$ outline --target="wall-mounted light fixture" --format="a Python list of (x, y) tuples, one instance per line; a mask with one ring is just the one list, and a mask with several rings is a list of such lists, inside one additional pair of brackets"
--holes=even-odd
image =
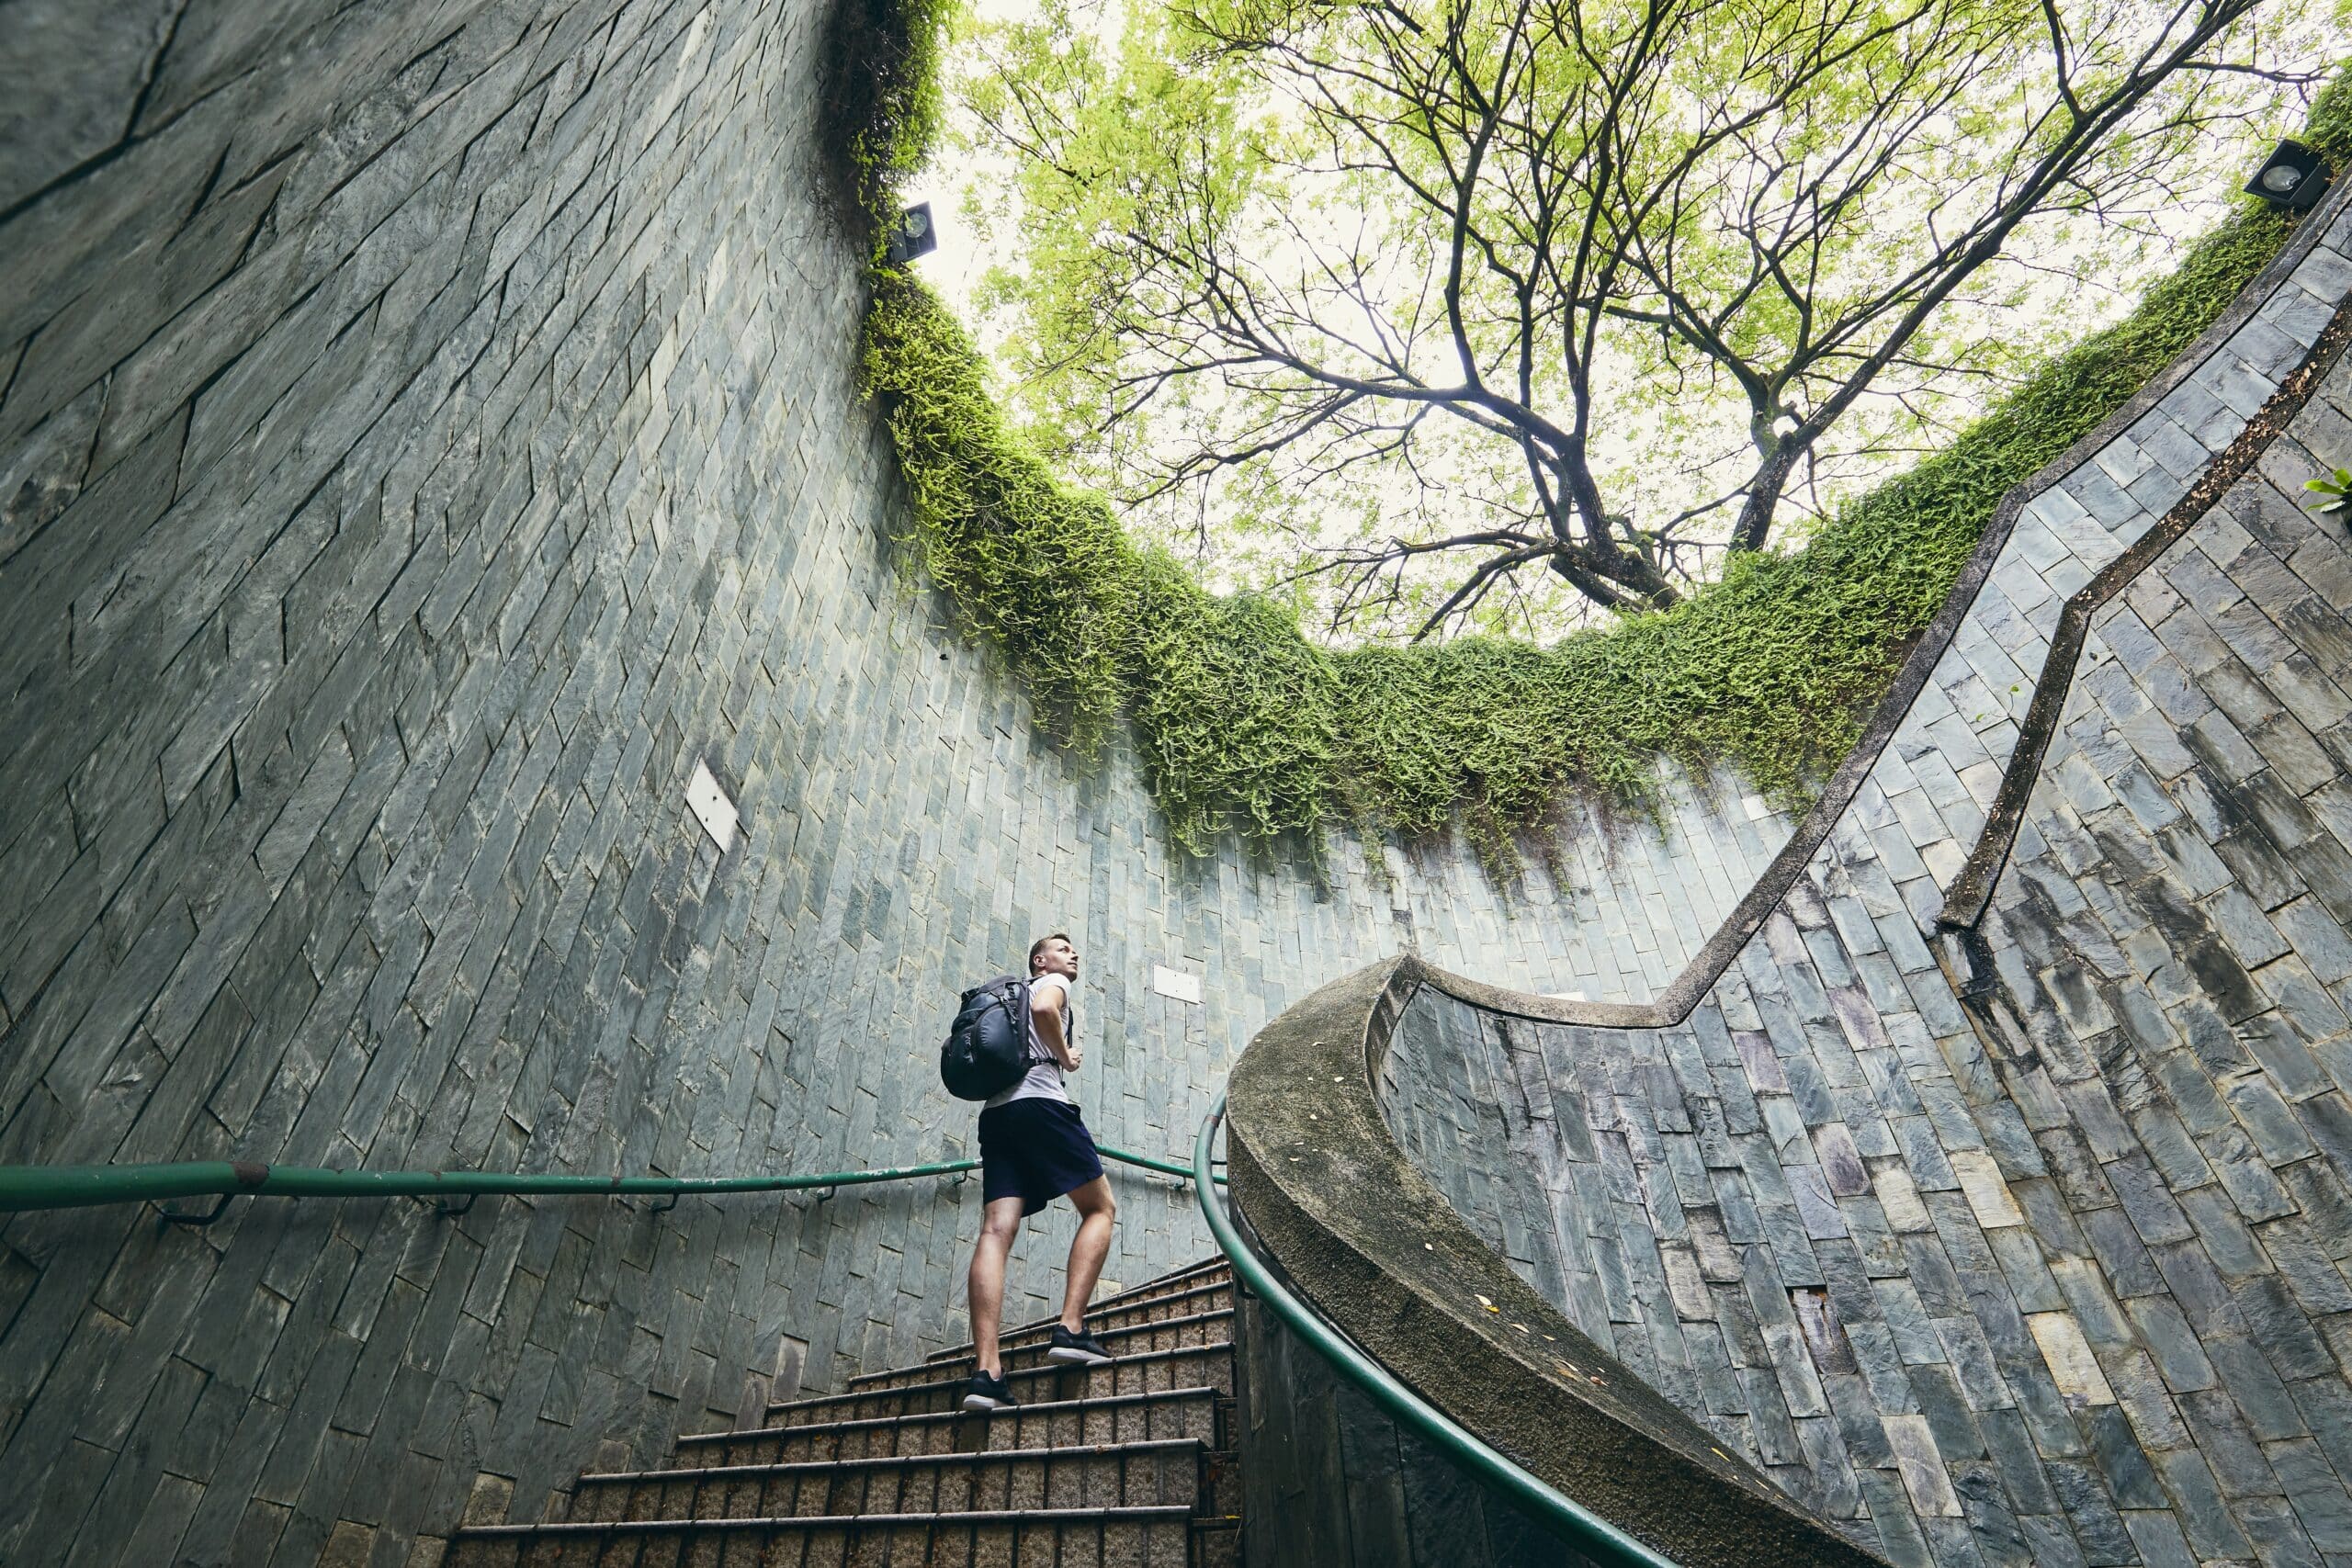
[(2293, 140), (2282, 141), (2245, 187), (2248, 192), (2290, 210), (2304, 210), (2315, 205), (2330, 184), (2330, 173), (2324, 159), (2313, 150)]
[(905, 209), (891, 230), (887, 247), (887, 258), (890, 265), (900, 266), (936, 249), (937, 238), (929, 202), (922, 202)]

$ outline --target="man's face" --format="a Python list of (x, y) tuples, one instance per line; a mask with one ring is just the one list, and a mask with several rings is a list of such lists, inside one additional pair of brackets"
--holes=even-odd
[(1048, 940), (1037, 956), (1035, 974), (1057, 973), (1075, 981), (1079, 974), (1079, 955), (1073, 945), (1065, 939), (1056, 938)]

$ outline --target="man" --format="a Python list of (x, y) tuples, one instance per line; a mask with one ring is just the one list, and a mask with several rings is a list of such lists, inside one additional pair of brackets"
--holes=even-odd
[(1081, 1066), (1070, 989), (1078, 975), (1079, 956), (1066, 932), (1035, 941), (1029, 952), (1029, 1068), (1021, 1080), (986, 1101), (978, 1122), (985, 1201), (983, 1222), (967, 1283), (977, 1366), (962, 1407), (981, 1412), (1010, 1408), (1015, 1404), (1002, 1377), (999, 1346), (1006, 1261), (1023, 1218), (1066, 1194), (1081, 1217), (1068, 1261), (1066, 1300), (1046, 1356), (1049, 1362), (1099, 1366), (1114, 1359), (1085, 1328), (1083, 1316), (1109, 1249), (1117, 1208), (1090, 1134), (1066, 1091), (1065, 1076)]

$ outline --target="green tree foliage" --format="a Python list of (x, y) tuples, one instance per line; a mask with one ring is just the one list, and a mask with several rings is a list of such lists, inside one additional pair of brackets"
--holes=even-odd
[(1165, 552), (1137, 549), (1100, 497), (1069, 491), (1004, 425), (967, 338), (935, 296), (909, 276), (882, 273), (867, 319), (864, 367), (866, 387), (882, 400), (910, 498), (922, 566), (970, 627), (1002, 649), (1049, 720), (1081, 754), (1094, 751), (1122, 712), (1131, 715), (1148, 779), (1180, 840), (1199, 851), (1229, 827), (1261, 839), (1318, 825), (1329, 813), (1336, 749), (1336, 679), (1331, 656), (1301, 636), (1295, 615), (1260, 599), (1214, 597)]
[[(1350, 819), (1418, 834), (1465, 821), (1490, 850), (1578, 795), (1639, 809), (1648, 805), (1661, 758), (1702, 769), (1727, 761), (1772, 797), (1793, 805), (1855, 742), (1859, 719), (1942, 602), (2005, 491), (2066, 449), (2183, 350), (2283, 243), (2290, 220), (2250, 204), (2194, 248), (2125, 320), (2054, 358), (1942, 452), (1841, 509), (1799, 552), (1747, 555), (1674, 607), (1572, 635), (1549, 646), (1480, 636), (1423, 645), (1330, 649), (1303, 634), (1295, 608), (1258, 595), (1215, 596), (1165, 552), (1135, 545), (1101, 497), (1067, 487), (1006, 423), (968, 337), (936, 297), (909, 274), (877, 271), (864, 343), (863, 382), (883, 409), (910, 493), (920, 561), (970, 629), (1001, 649), (1057, 730), (1081, 753), (1097, 750), (1124, 715), (1176, 840), (1199, 852), (1230, 831), (1261, 842)], [(2314, 105), (2309, 135), (2338, 161), (2352, 161), (2352, 92), (2341, 77)]]
[(1306, 574), (1340, 627), (1423, 637), (1457, 626), (1559, 630), (1585, 605), (1623, 610), (1668, 605), (1733, 549), (1760, 548), (1787, 500), (1811, 513), (1921, 445), (1929, 414), (1963, 408), (2065, 335), (2066, 294), (2010, 258), (2018, 245), (2094, 279), (2119, 274), (2148, 243), (2147, 213), (2241, 152), (2236, 122), (2273, 105), (2267, 71), (2295, 52), (2299, 28), (2256, 29), (2256, 0), (1387, 0), (1373, 6), (1300, 0), (1045, 0), (1033, 13), (978, 28), (956, 91), (970, 125), (961, 145), (1004, 174), (976, 182), (970, 205), (1011, 240), (984, 298), (1030, 438), (1169, 538), (1204, 528), (1222, 561), (1271, 535), (1274, 573)]

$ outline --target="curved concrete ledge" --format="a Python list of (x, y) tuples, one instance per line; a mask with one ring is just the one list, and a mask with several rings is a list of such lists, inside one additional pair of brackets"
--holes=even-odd
[(1231, 1076), (1227, 1118), (1231, 1192), (1270, 1258), (1325, 1317), (1464, 1427), (1632, 1535), (1690, 1568), (1863, 1564), (1880, 1561), (1799, 1506), (1591, 1341), (1525, 1283), (1468, 1226), (1406, 1156), (1388, 1129), (1373, 1089), (1395, 1021), (1420, 984), (1466, 985), (1401, 956), (1331, 984), (1283, 1013), (1257, 1036)]
[[(2024, 720), (1984, 828), (1948, 896), (1937, 924), (1947, 931), (1971, 930), (1982, 921), (2025, 816), (2027, 807), (2068, 696), (2095, 614), (2120, 596), (2212, 509), (2225, 492), (2251, 470), (2312, 396), (2352, 339), (2352, 299), (2340, 306), (2308, 356), (2165, 517), (2065, 602)], [(2259, 295), (2239, 301), (2251, 306)]]

